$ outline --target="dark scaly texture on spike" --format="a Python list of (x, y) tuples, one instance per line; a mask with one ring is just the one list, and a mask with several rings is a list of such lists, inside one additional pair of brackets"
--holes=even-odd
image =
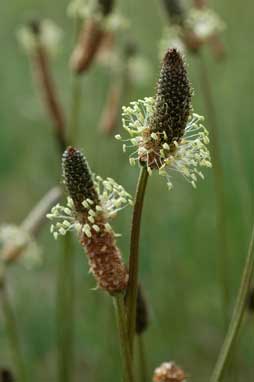
[(179, 142), (184, 133), (185, 128), (190, 114), (191, 106), (191, 87), (187, 75), (185, 65), (181, 56), (176, 49), (169, 49), (166, 54), (163, 61), (159, 78), (157, 85), (157, 89), (154, 114), (151, 119), (150, 124), (151, 129), (156, 132), (165, 132), (167, 136), (166, 143), (171, 144), (175, 141)]
[(141, 335), (147, 328), (149, 320), (148, 316), (148, 312), (146, 300), (145, 301), (144, 295), (142, 291), (142, 288), (139, 286), (138, 290), (137, 301), (136, 324), (136, 333), (139, 335)]
[(66, 186), (70, 196), (74, 202), (75, 208), (77, 212), (81, 212), (85, 209), (82, 204), (83, 201), (88, 198), (92, 200), (97, 205), (99, 201), (98, 195), (94, 187), (91, 171), (87, 162), (85, 158), (81, 152), (72, 147), (68, 147), (65, 151), (62, 158), (63, 174)]
[(113, 0), (99, 0), (98, 2), (104, 16), (106, 16), (111, 13), (114, 7), (114, 5), (115, 1)]
[(163, 0), (163, 3), (166, 10), (169, 18), (172, 23), (176, 24), (180, 24), (180, 25), (184, 23), (185, 15), (185, 10), (181, 0)]

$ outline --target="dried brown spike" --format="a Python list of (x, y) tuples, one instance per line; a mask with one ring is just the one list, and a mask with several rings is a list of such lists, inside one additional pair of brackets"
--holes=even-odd
[(89, 19), (84, 25), (80, 33), (79, 39), (78, 43), (73, 52), (70, 61), (70, 65), (72, 70), (77, 74), (81, 74), (88, 70), (94, 59), (100, 47), (102, 42), (105, 35), (105, 32), (99, 22), (93, 19)]
[(150, 122), (150, 126), (153, 131), (165, 133), (167, 137), (165, 140), (170, 146), (175, 141), (179, 142), (184, 133), (185, 128), (190, 114), (191, 106), (191, 88), (184, 62), (180, 53), (175, 49), (169, 49), (164, 57), (159, 78), (157, 85), (157, 90), (155, 104), (155, 110)]
[(93, 183), (91, 171), (84, 155), (78, 150), (70, 146), (65, 150), (62, 159), (63, 175), (66, 186), (69, 194), (73, 201), (75, 208), (77, 212), (83, 212), (84, 210), (82, 203), (85, 199), (89, 198), (97, 205), (99, 199)]
[(173, 362), (166, 362), (162, 364), (161, 363), (160, 367), (156, 368), (154, 373), (153, 380), (155, 382), (184, 382), (186, 379), (186, 375), (182, 369)]
[(137, 302), (136, 321), (136, 332), (139, 336), (140, 335), (147, 329), (149, 319), (148, 316), (147, 302), (146, 301), (141, 287), (140, 285), (138, 289)]

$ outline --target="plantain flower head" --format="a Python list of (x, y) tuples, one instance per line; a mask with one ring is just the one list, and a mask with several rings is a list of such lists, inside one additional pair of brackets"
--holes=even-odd
[(161, 363), (160, 367), (156, 368), (154, 372), (153, 382), (186, 382), (186, 376), (183, 370), (173, 362), (166, 362), (162, 364)]
[(86, 250), (89, 261), (91, 271), (94, 275), (100, 287), (106, 290), (110, 293), (120, 292), (126, 288), (128, 279), (128, 274), (115, 241), (115, 234), (109, 223), (110, 219), (115, 216), (117, 212), (131, 203), (131, 197), (126, 191), (111, 178), (104, 180), (100, 177), (92, 174), (87, 162), (85, 158), (79, 150), (70, 147), (63, 153), (63, 170), (64, 182), (69, 195), (67, 201), (67, 206), (62, 206), (58, 203), (47, 216), (51, 220), (57, 220), (56, 224), (51, 224), (51, 231), (56, 239), (60, 235), (65, 235), (67, 231), (74, 228), (78, 233), (82, 245)]
[(166, 177), (169, 189), (172, 189), (172, 184), (171, 175), (173, 171), (180, 172), (195, 188), (198, 177), (204, 178), (203, 174), (200, 170), (201, 167), (211, 167), (210, 156), (209, 152), (206, 146), (209, 143), (208, 132), (202, 124), (204, 118), (192, 112), (191, 101), (192, 90), (187, 75), (186, 69), (182, 57), (176, 49), (170, 49), (166, 54), (163, 61), (157, 87), (156, 96), (132, 102), (129, 107), (123, 107), (123, 128), (132, 136), (128, 139), (122, 139), (121, 135), (117, 135), (116, 139), (123, 141), (123, 152), (130, 148), (134, 148), (129, 159), (131, 165), (139, 164), (146, 167), (149, 174), (151, 175), (153, 170), (158, 170), (159, 174)]
[(34, 20), (27, 24), (21, 27), (18, 31), (17, 36), (18, 40), (25, 51), (29, 54), (33, 54), (38, 46), (38, 42), (46, 51), (49, 55), (54, 57), (58, 54), (61, 40), (63, 35), (62, 31), (54, 22), (49, 19), (45, 19), (40, 21)]
[(217, 35), (224, 31), (226, 27), (224, 22), (217, 13), (206, 7), (200, 9), (196, 8), (193, 8), (189, 11), (188, 16), (186, 19), (186, 28), (193, 31), (195, 35), (200, 41), (205, 42), (210, 38), (215, 35)]

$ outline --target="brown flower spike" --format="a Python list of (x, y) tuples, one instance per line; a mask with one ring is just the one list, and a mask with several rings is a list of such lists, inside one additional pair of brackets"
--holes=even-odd
[(63, 173), (66, 186), (69, 194), (73, 201), (76, 213), (76, 218), (82, 227), (85, 227), (87, 223), (92, 221), (93, 224), (87, 233), (81, 230), (80, 239), (81, 243), (86, 249), (87, 255), (89, 259), (90, 268), (98, 283), (101, 288), (112, 294), (125, 290), (128, 280), (128, 273), (122, 259), (121, 254), (116, 244), (114, 233), (107, 224), (107, 219), (100, 204), (100, 200), (94, 184), (92, 175), (85, 158), (79, 151), (72, 147), (68, 147), (63, 156)]
[(186, 381), (186, 376), (183, 370), (179, 367), (173, 362), (168, 362), (161, 364), (161, 366), (155, 369), (153, 380), (155, 382), (182, 382)]
[(180, 53), (175, 49), (169, 49), (163, 60), (157, 87), (155, 106), (155, 111), (150, 123), (151, 129), (155, 132), (159, 132), (166, 133), (165, 141), (170, 145), (175, 141), (179, 142), (183, 135), (191, 110), (191, 87), (188, 78), (184, 62)]
[(107, 35), (103, 23), (104, 19), (113, 11), (114, 4), (114, 0), (98, 0), (98, 14), (100, 15), (100, 19), (98, 21), (95, 17), (91, 17), (87, 20), (84, 23), (80, 33), (78, 42), (72, 54), (70, 61), (70, 65), (72, 70), (77, 74), (81, 74), (88, 70), (101, 46), (102, 42)]

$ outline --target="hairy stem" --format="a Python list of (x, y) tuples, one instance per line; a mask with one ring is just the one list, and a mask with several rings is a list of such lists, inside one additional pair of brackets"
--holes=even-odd
[(27, 382), (26, 368), (23, 355), (19, 336), (16, 319), (15, 315), (12, 308), (8, 293), (4, 284), (4, 280), (1, 281), (0, 292), (1, 304), (6, 326), (6, 332), (8, 339), (11, 351), (13, 362), (16, 372), (17, 378), (17, 382)]
[(228, 320), (229, 308), (229, 282), (228, 278), (229, 268), (229, 257), (227, 237), (226, 218), (225, 192), (223, 180), (223, 168), (221, 160), (221, 154), (219, 144), (219, 130), (216, 117), (216, 113), (213, 100), (207, 69), (204, 58), (200, 52), (200, 70), (201, 82), (204, 98), (204, 100), (207, 111), (208, 118), (210, 122), (211, 152), (213, 167), (214, 182), (215, 186), (216, 208), (217, 212), (216, 212), (218, 235), (218, 243), (219, 247), (218, 256), (218, 263), (220, 272), (220, 276), (222, 299), (224, 314), (224, 324), (226, 328)]
[(114, 302), (118, 327), (120, 342), (122, 358), (123, 365), (124, 371), (124, 382), (134, 382), (134, 380), (132, 362), (129, 344), (127, 329), (127, 325), (126, 314), (125, 309), (124, 298), (122, 294), (119, 294), (114, 297)]
[(147, 382), (148, 380), (147, 366), (145, 350), (144, 342), (144, 338), (143, 335), (138, 335), (137, 338), (138, 353), (139, 359), (139, 381), (142, 382)]
[(130, 255), (129, 260), (129, 282), (127, 292), (127, 300), (128, 336), (129, 336), (131, 355), (133, 350), (133, 344), (135, 332), (136, 318), (136, 306), (137, 302), (138, 282), (139, 258), (139, 245), (141, 222), (142, 212), (145, 193), (148, 177), (148, 173), (146, 167), (142, 167), (138, 181), (134, 205), (131, 233)]
[(236, 301), (235, 306), (227, 334), (212, 375), (210, 382), (221, 382), (227, 365), (229, 360), (232, 353), (233, 348), (240, 330), (244, 315), (246, 307), (246, 303), (253, 275), (254, 267), (254, 224), (253, 226), (252, 233), (247, 257), (245, 263), (241, 283)]

